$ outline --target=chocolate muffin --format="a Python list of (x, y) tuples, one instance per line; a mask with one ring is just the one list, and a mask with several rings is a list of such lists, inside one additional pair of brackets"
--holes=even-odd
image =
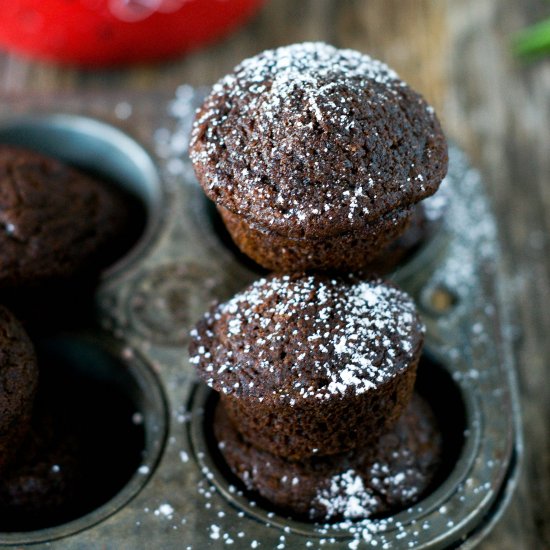
[(33, 416), (31, 428), (28, 436), (19, 449), (16, 458), (0, 478), (0, 530), (8, 531), (36, 529), (54, 525), (71, 516), (71, 510), (80, 503), (75, 500), (82, 485), (80, 458), (80, 448), (78, 438), (74, 433), (60, 427), (60, 422), (48, 408), (38, 406), (37, 414)]
[(25, 331), (15, 317), (4, 307), (0, 305), (0, 473), (8, 466), (18, 448), (29, 430), (34, 400), (38, 382), (38, 370), (36, 358), (33, 346)]
[(245, 439), (259, 448), (287, 458), (301, 459), (317, 454), (321, 456), (342, 453), (374, 439), (398, 419), (412, 395), (417, 364), (423, 343), (423, 328), (411, 298), (390, 284), (377, 280), (363, 281), (351, 276), (333, 278), (317, 275), (273, 276), (257, 281), (226, 303), (213, 307), (191, 333), (190, 356), (202, 379), (220, 394), (228, 414)]
[(14, 290), (26, 291), (54, 284), (61, 284), (79, 277), (91, 278), (120, 254), (130, 238), (128, 205), (125, 197), (115, 188), (81, 173), (55, 160), (27, 150), (1, 145), (0, 150), (0, 257), (0, 294), (10, 296)]
[(404, 233), (385, 246), (381, 254), (364, 268), (367, 272), (381, 276), (389, 273), (402, 265), (410, 259), (422, 248), (430, 242), (441, 228), (447, 203), (447, 197), (440, 197), (441, 190), (435, 195), (427, 198), (419, 203), (414, 207), (408, 227)]
[(220, 403), (215, 411), (214, 432), (222, 456), (232, 471), (244, 484), (246, 488), (269, 501), (282, 513), (291, 514), (298, 518), (320, 521), (348, 519), (361, 519), (375, 515), (397, 512), (418, 501), (429, 489), (439, 467), (442, 447), (442, 438), (432, 411), (421, 397), (415, 394), (409, 405), (394, 427), (371, 445), (361, 445), (348, 453), (324, 457), (313, 457), (299, 461), (290, 461), (258, 449), (242, 438), (237, 429), (233, 426)]
[(244, 61), (230, 74), (217, 83), (197, 113), (191, 137), (190, 152), (197, 177), (208, 196), (216, 203), (238, 246), (260, 264), (269, 269), (290, 272), (310, 269), (356, 271), (371, 263), (386, 245), (406, 229), (414, 205), (436, 191), (447, 170), (447, 145), (433, 109), (386, 65), (356, 51), (340, 50), (322, 43), (304, 43), (267, 51)]
[[(121, 388), (121, 379), (109, 380), (104, 371), (97, 373), (93, 368), (99, 357), (91, 360), (90, 349), (79, 347), (73, 335), (57, 339), (48, 338), (36, 341), (37, 356), (41, 374), (29, 431), (13, 459), (0, 475), (0, 532), (29, 531), (50, 527), (84, 516), (110, 500), (125, 486), (142, 463), (146, 446), (144, 424), (135, 417), (137, 402)], [(89, 361), (79, 358), (77, 350), (81, 350), (80, 356), (88, 354)]]

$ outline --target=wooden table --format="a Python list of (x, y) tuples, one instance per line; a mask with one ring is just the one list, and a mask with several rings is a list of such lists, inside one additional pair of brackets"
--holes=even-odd
[(485, 550), (550, 548), (550, 472), (550, 385), (545, 378), (550, 350), (550, 215), (550, 145), (550, 57), (532, 64), (520, 63), (510, 52), (510, 34), (550, 13), (550, 5), (543, 0), (358, 0), (269, 0), (257, 18), (231, 37), (177, 61), (152, 66), (113, 71), (83, 71), (32, 62), (10, 55), (0, 54), (0, 95), (7, 96), (44, 93), (107, 93), (113, 89), (147, 93), (175, 90), (178, 84), (209, 85), (232, 68), (239, 60), (266, 48), (306, 40), (324, 40), (340, 46), (360, 49), (386, 61), (434, 104), (449, 136), (458, 141), (484, 175), (498, 217), (504, 249), (504, 266), (508, 275), (508, 292), (514, 295), (517, 307), (514, 320), (519, 338), (515, 347), (523, 403), (526, 449), (522, 482), (505, 517), (481, 546)]

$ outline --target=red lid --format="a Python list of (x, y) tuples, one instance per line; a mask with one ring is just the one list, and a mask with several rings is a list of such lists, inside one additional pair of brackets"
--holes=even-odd
[(223, 35), (253, 14), (264, 0), (12, 0), (0, 3), (0, 46), (35, 57), (88, 66), (118, 65), (166, 58), (189, 50)]

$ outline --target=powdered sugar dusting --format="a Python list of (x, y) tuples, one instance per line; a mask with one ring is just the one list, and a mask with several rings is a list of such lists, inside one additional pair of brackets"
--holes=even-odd
[(327, 519), (338, 516), (348, 519), (361, 518), (368, 517), (378, 507), (378, 500), (373, 492), (365, 488), (362, 477), (352, 469), (331, 478), (329, 487), (319, 491), (316, 500), (317, 502), (325, 507), (327, 512)]
[(282, 276), (259, 280), (227, 302), (206, 313), (201, 329), (190, 334), (194, 341), (191, 362), (199, 367), (202, 375), (210, 386), (225, 393), (242, 393), (262, 399), (274, 396), (294, 403), (296, 399), (313, 398), (323, 399), (352, 392), (358, 395), (376, 387), (407, 367), (418, 352), (422, 339), (422, 328), (412, 300), (403, 292), (378, 280), (360, 281), (353, 278), (331, 279), (313, 275), (300, 277)]
[[(218, 82), (198, 113), (193, 130), (190, 148), (191, 158), (210, 197), (235, 213), (249, 218), (269, 229), (285, 229), (294, 233), (313, 231), (312, 226), (329, 234), (336, 220), (349, 230), (416, 202), (434, 192), (444, 173), (445, 146), (433, 111), (384, 63), (354, 50), (338, 49), (323, 43), (303, 43), (266, 51), (241, 63), (233, 72)], [(434, 159), (439, 167), (434, 171)]]

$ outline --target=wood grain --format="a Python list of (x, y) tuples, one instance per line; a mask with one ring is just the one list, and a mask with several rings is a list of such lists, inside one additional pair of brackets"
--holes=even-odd
[(548, 59), (524, 66), (511, 55), (510, 35), (543, 12), (543, 3), (534, 1), (519, 3), (508, 1), (478, 2), (470, 0), (449, 3), (450, 59), (449, 83), (445, 113), (447, 130), (469, 153), (483, 173), (497, 214), (502, 238), (505, 267), (509, 277), (509, 291), (516, 299), (516, 325), (521, 334), (516, 351), (523, 405), (526, 448), (523, 479), (512, 506), (499, 526), (484, 544), (488, 548), (550, 548), (550, 525), (547, 519), (550, 502), (550, 388), (547, 383), (549, 348), (547, 335), (550, 328), (549, 232), (549, 226), (550, 122), (550, 63)]
[(549, 13), (550, 7), (544, 0), (343, 0), (270, 0), (258, 16), (233, 36), (184, 58), (158, 65), (114, 71), (81, 71), (33, 62), (6, 54), (0, 56), (0, 95), (73, 92), (99, 95), (114, 89), (138, 92), (172, 91), (181, 83), (207, 86), (232, 68), (241, 59), (269, 47), (305, 40), (324, 40), (343, 47), (354, 47), (384, 59), (435, 105), (447, 131), (467, 152), (483, 173), (498, 217), (503, 244), (503, 263), (509, 279), (508, 292), (516, 298), (515, 324), (519, 337), (515, 349), (523, 401), (526, 447), (524, 474), (519, 489), (505, 517), (481, 546), (484, 550), (550, 548), (550, 432), (550, 385), (548, 381), (550, 349), (550, 201), (550, 58), (525, 66), (511, 55), (510, 34)]

